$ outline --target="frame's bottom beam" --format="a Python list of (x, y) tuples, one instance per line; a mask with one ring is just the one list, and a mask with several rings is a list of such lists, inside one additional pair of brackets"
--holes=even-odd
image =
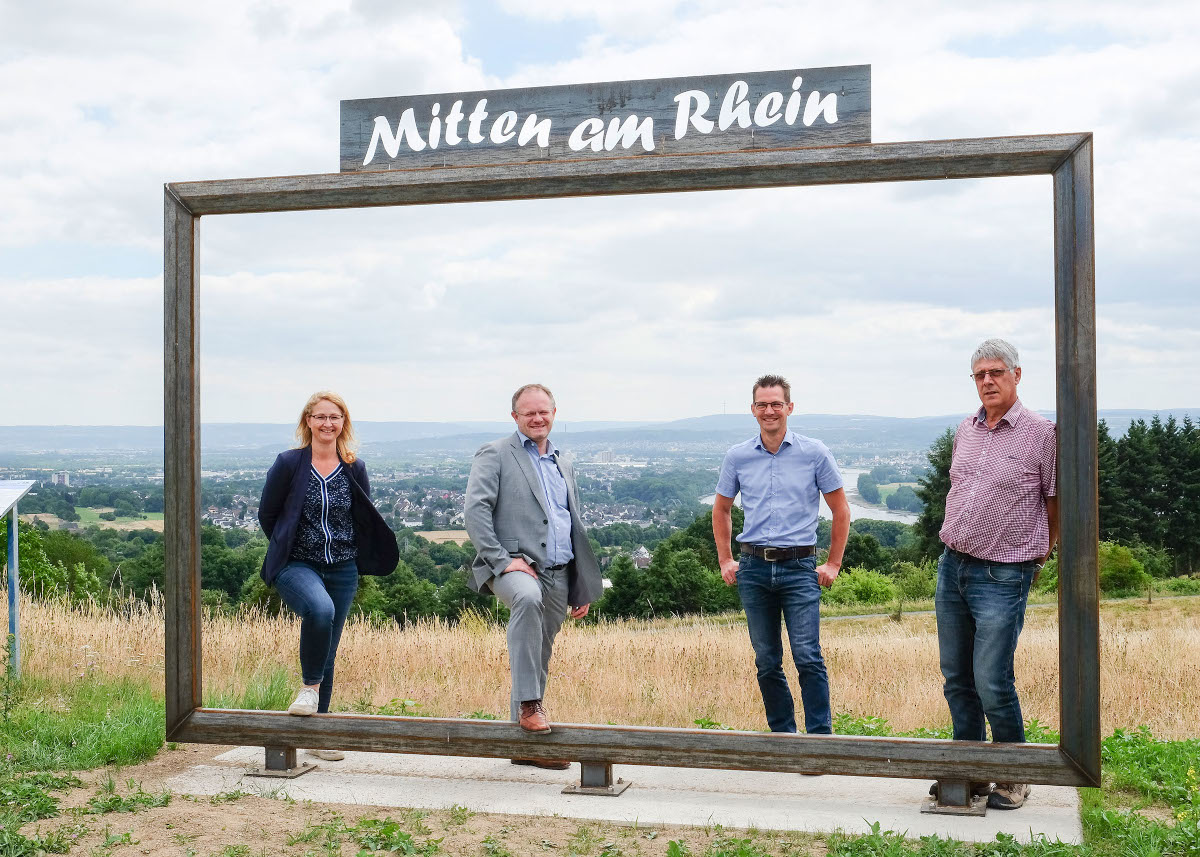
[(783, 734), (650, 727), (555, 724), (551, 734), (533, 736), (511, 722), (334, 714), (300, 718), (277, 712), (195, 709), (170, 740), (199, 743), (275, 746), (334, 747), (338, 749), (474, 757), (589, 760), (603, 763), (977, 781), (1005, 781), (1057, 785), (1093, 785), (1056, 745), (996, 744), (927, 739)]

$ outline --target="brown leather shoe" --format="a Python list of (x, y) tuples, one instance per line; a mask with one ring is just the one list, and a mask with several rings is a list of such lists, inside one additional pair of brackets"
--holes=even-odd
[(542, 702), (539, 698), (538, 700), (523, 701), (521, 704), (519, 724), (525, 731), (542, 734), (552, 732)]
[(515, 765), (525, 765), (550, 770), (566, 770), (570, 768), (570, 762), (566, 760), (512, 759), (511, 763)]

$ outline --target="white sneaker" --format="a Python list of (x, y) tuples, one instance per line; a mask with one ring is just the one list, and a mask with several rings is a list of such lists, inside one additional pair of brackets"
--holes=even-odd
[(287, 709), (288, 713), (292, 715), (303, 716), (308, 716), (316, 713), (318, 706), (318, 695), (317, 691), (306, 686), (301, 689), (293, 702)]
[(330, 761), (337, 761), (344, 760), (346, 754), (342, 751), (327, 749), (311, 749), (306, 751), (311, 755), (323, 760)]

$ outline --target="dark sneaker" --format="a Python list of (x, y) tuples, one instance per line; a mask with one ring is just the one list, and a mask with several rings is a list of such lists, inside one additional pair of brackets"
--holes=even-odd
[(1023, 805), (1031, 790), (1029, 784), (1011, 783), (997, 783), (988, 800), (988, 807), (993, 809), (1010, 810), (1019, 808)]

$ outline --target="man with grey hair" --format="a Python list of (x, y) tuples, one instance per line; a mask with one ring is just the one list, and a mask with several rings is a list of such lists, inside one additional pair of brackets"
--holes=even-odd
[[(1016, 348), (1002, 339), (987, 339), (971, 355), (971, 373), (982, 407), (959, 424), (955, 435), (944, 524), (939, 535), (946, 548), (939, 561), (935, 601), (941, 669), (956, 740), (986, 741), (985, 718), (995, 742), (1025, 742), (1023, 719), (1015, 684), (1014, 655), (1024, 620), (1028, 592), (1057, 541), (1056, 425), (1023, 406), (1016, 395), (1022, 372)], [(989, 791), (990, 784), (972, 784), (975, 795), (988, 794), (988, 807), (1013, 810), (1022, 806), (1031, 789), (1025, 783), (998, 783)]]
[[(550, 390), (540, 384), (525, 384), (513, 394), (511, 415), (518, 427), (512, 435), (484, 445), (475, 455), (467, 485), (464, 524), (477, 552), (468, 582), (475, 591), (491, 592), (510, 608), (507, 637), (511, 675), (510, 716), (528, 732), (551, 732), (543, 701), (554, 640), (567, 614), (576, 619), (587, 615), (590, 603), (603, 595), (601, 573), (582, 522), (575, 478), (571, 466), (549, 438), (557, 408)], [(559, 770), (568, 768), (568, 761), (516, 759), (512, 762)]]

